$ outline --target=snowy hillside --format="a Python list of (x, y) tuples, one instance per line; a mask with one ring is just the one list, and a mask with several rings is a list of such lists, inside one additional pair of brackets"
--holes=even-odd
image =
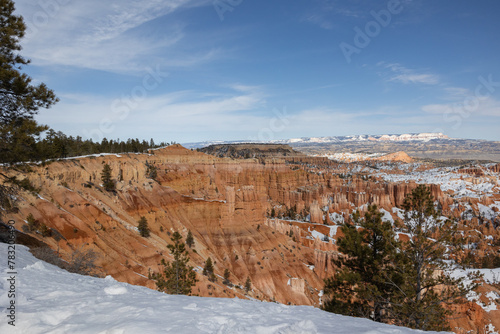
[(398, 165), (398, 169), (403, 170), (404, 174), (393, 174), (391, 170), (393, 167), (389, 165), (380, 164), (378, 168), (385, 171), (374, 173), (372, 175), (378, 176), (389, 182), (404, 182), (413, 181), (419, 184), (435, 184), (440, 185), (442, 191), (452, 191), (455, 198), (469, 197), (474, 198), (480, 198), (484, 196), (491, 197), (500, 192), (500, 179), (497, 173), (491, 172), (488, 168), (492, 166), (491, 164), (481, 165), (477, 165), (484, 173), (479, 182), (466, 177), (458, 172), (459, 167), (441, 167), (423, 171), (419, 170), (419, 164)]
[(72, 274), (34, 258), (24, 246), (16, 245), (15, 264), (15, 327), (8, 324), (7, 307), (13, 299), (9, 297), (9, 291), (12, 287), (8, 280), (11, 274), (6, 274), (12, 269), (7, 269), (7, 245), (0, 243), (0, 251), (2, 255), (0, 290), (0, 304), (1, 310), (0, 333), (21, 333), (25, 334), (46, 333), (162, 333), (166, 332), (179, 333), (283, 333), (349, 333), (413, 333), (417, 332), (405, 328), (380, 324), (364, 319), (346, 317), (329, 313), (308, 306), (292, 306), (235, 299), (222, 299), (167, 295), (146, 288), (117, 282), (110, 277), (102, 279)]

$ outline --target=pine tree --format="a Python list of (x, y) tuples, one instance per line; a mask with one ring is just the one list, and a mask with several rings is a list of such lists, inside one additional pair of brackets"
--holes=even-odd
[[(465, 285), (465, 277), (459, 278), (451, 278), (447, 272), (450, 266), (447, 262), (447, 247), (458, 241), (457, 224), (449, 219), (440, 219), (429, 188), (424, 185), (419, 185), (413, 192), (406, 197), (403, 205), (404, 213), (403, 231), (409, 234), (409, 240), (402, 243), (401, 252), (402, 259), (398, 264), (398, 271), (402, 275), (404, 284), (397, 284), (398, 292), (393, 299), (393, 310), (395, 323), (413, 328), (425, 330), (449, 330), (446, 319), (451, 313), (444, 308), (444, 304), (465, 302), (464, 296), (477, 286), (473, 285)], [(473, 281), (478, 278), (478, 274), (472, 273), (467, 278)]]
[[(389, 223), (380, 221), (382, 216), (374, 206), (370, 206), (363, 220), (359, 221), (359, 213), (353, 214), (353, 221), (359, 223), (360, 229), (349, 223), (341, 228), (345, 236), (338, 239), (339, 251), (345, 254), (333, 263), (341, 267), (335, 276), (325, 280), (325, 292), (332, 298), (325, 303), (324, 309), (343, 314), (370, 318), (377, 321), (381, 321), (423, 330), (448, 330), (446, 318), (450, 313), (443, 305), (447, 304), (465, 302), (464, 296), (477, 286), (473, 284), (465, 285), (465, 277), (455, 279), (446, 274), (449, 268), (447, 249), (457, 245), (460, 238), (456, 238), (457, 227), (455, 223), (449, 220), (439, 218), (429, 188), (421, 184), (404, 201), (405, 218), (400, 227), (410, 236), (408, 241), (396, 242), (394, 233)], [(474, 282), (479, 276), (473, 273), (466, 278)]]
[(156, 166), (155, 166), (151, 164), (147, 161), (146, 162), (146, 177), (151, 179), (157, 181), (157, 170)]
[(51, 229), (45, 224), (40, 222), (34, 218), (33, 214), (30, 213), (26, 218), (26, 221), (28, 225), (27, 228), (28, 231), (35, 232), (39, 233), (44, 237), (52, 236), (52, 229)]
[(25, 34), (26, 26), (22, 17), (14, 15), (15, 7), (13, 0), (0, 0), (0, 7), (0, 84), (0, 125), (3, 126), (21, 118), (30, 119), (37, 113), (40, 108), (48, 108), (58, 101), (54, 93), (50, 90), (42, 83), (36, 86), (31, 85), (31, 78), (27, 75), (19, 72), (22, 66), (29, 64), (29, 60), (16, 53), (22, 49), (19, 43)]
[[(22, 66), (29, 64), (29, 60), (17, 53), (21, 50), (20, 40), (25, 36), (26, 26), (22, 17), (14, 15), (15, 7), (13, 0), (0, 0), (0, 161), (10, 163), (28, 160), (25, 155), (33, 150), (33, 139), (46, 129), (36, 123), (33, 118), (40, 108), (48, 108), (58, 101), (54, 93), (42, 83), (36, 86), (31, 85), (31, 77), (21, 72)], [(0, 205), (5, 208), (13, 208), (15, 189), (4, 181), (0, 185)], [(0, 216), (4, 213), (0, 210)]]
[(138, 222), (138, 229), (141, 236), (146, 238), (150, 236), (150, 232), (147, 220), (143, 215)]
[(30, 213), (26, 218), (27, 224), (28, 222), (28, 227), (29, 231), (36, 231), (38, 228), (38, 223), (34, 217), (32, 213)]
[(224, 276), (222, 277), (224, 277), (223, 284), (227, 285), (231, 285), (231, 283), (229, 279), (230, 277), (230, 271), (226, 268), (224, 272)]
[(111, 167), (107, 164), (105, 164), (102, 171), (101, 176), (101, 180), (106, 191), (114, 191), (115, 189), (115, 182), (112, 180), (111, 175), (111, 171), (112, 171)]
[(39, 225), (39, 227), (38, 231), (43, 237), (47, 237), (52, 235), (52, 230), (45, 224), (43, 223)]
[(156, 280), (157, 289), (169, 294), (180, 295), (180, 294), (187, 295), (191, 293), (192, 286), (194, 286), (198, 280), (196, 278), (196, 274), (193, 270), (193, 267), (188, 265), (190, 259), (184, 243), (182, 241), (182, 237), (179, 232), (174, 232), (171, 239), (173, 243), (167, 246), (174, 258), (173, 262), (166, 262), (163, 258), (160, 263), (163, 267), (163, 271), (159, 273), (151, 273), (150, 278)]
[(245, 292), (248, 293), (251, 289), (251, 282), (250, 277), (247, 277), (244, 287), (245, 288)]
[(382, 215), (375, 205), (370, 205), (363, 219), (358, 211), (353, 214), (352, 222), (348, 222), (340, 228), (345, 237), (339, 238), (337, 242), (339, 250), (342, 254), (334, 263), (339, 268), (334, 276), (325, 280), (325, 294), (330, 296), (323, 306), (325, 310), (346, 315), (370, 318), (375, 321), (381, 322), (386, 320), (390, 306), (389, 300), (395, 287), (387, 282), (392, 281), (401, 283), (399, 278), (395, 276), (394, 265), (396, 261), (398, 244), (390, 222), (382, 221)]
[(186, 239), (186, 245), (190, 248), (192, 248), (194, 245), (194, 239), (192, 234), (190, 230), (189, 229)]
[(35, 160), (39, 158), (40, 154), (37, 144), (37, 138), (42, 132), (48, 129), (48, 127), (37, 124), (37, 122), (33, 120), (24, 118), (20, 118), (0, 127), (0, 163), (10, 163), (23, 162), (31, 160)]
[(210, 257), (206, 260), (203, 271), (203, 276), (207, 276), (209, 281), (214, 282), (217, 280), (216, 276), (214, 273), (214, 269), (212, 261)]
[(273, 218), (276, 216), (276, 212), (274, 206), (271, 210), (270, 217)]

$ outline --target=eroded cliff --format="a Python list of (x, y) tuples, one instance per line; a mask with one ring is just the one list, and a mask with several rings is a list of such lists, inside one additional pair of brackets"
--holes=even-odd
[[(390, 219), (398, 219), (397, 207), (401, 206), (405, 196), (417, 186), (416, 182), (389, 182), (362, 172), (339, 172), (343, 167), (327, 159), (295, 155), (276, 157), (243, 155), (241, 159), (221, 158), (185, 149), (177, 144), (145, 154), (114, 154), (70, 159), (32, 167), (30, 172), (10, 169), (3, 172), (18, 179), (27, 178), (34, 187), (41, 190), (37, 193), (22, 191), (18, 194), (18, 212), (7, 213), (7, 218), (16, 220), (16, 229), (26, 230), (26, 217), (30, 214), (54, 231), (51, 237), (43, 237), (40, 233), (29, 232), (35, 237), (45, 242), (67, 259), (76, 248), (92, 248), (100, 254), (99, 262), (105, 273), (118, 280), (154, 288), (154, 283), (148, 279), (148, 270), (158, 270), (161, 259), (171, 260), (167, 247), (173, 231), (178, 231), (185, 237), (190, 230), (196, 242), (190, 252), (191, 263), (198, 272), (198, 282), (192, 293), (204, 296), (253, 298), (290, 304), (320, 305), (324, 278), (332, 275), (335, 269), (331, 260), (337, 256), (336, 239), (341, 233), (337, 225), (357, 209), (363, 211), (367, 203), (374, 203), (386, 211)], [(470, 209), (473, 214), (470, 220), (482, 234), (498, 237), (498, 230), (493, 222), (486, 227), (474, 213), (480, 212), (481, 205), (494, 203), (497, 198), (471, 199), (460, 204), (438, 185), (431, 185), (432, 194), (444, 210), (457, 217)], [(112, 170), (112, 179), (116, 181), (116, 191), (105, 191), (101, 184), (101, 174), (104, 164), (109, 164)], [(216, 274), (220, 277), (217, 282), (210, 282), (201, 273), (204, 262), (209, 256), (214, 261)], [(152, 234), (149, 238), (140, 237), (137, 229), (138, 219), (145, 216)], [(489, 321), (489, 312), (477, 310), (483, 320), (463, 321), (459, 325), (468, 330), (481, 321)], [(225, 268), (230, 271), (230, 281), (237, 287), (230, 287), (221, 283)], [(467, 177), (486, 177), (476, 169), (459, 171)], [(476, 234), (478, 249), (488, 252), (489, 243)], [(248, 276), (252, 282), (252, 289), (247, 295), (242, 288)], [(148, 178), (148, 166), (154, 166), (157, 172), (155, 180)], [(464, 306), (460, 311), (464, 315), (474, 308)]]

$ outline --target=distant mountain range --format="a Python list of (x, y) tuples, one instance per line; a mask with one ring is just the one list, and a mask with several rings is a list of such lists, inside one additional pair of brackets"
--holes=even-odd
[(432, 140), (437, 140), (442, 139), (449, 140), (449, 137), (441, 133), (417, 133), (419, 134), (414, 134), (370, 135), (341, 136), (321, 137), (307, 137), (284, 140), (276, 140), (272, 143), (294, 144), (303, 143), (336, 143), (345, 142), (368, 141), (395, 141), (399, 142), (412, 141), (421, 141), (426, 142)]
[(223, 144), (262, 143), (285, 144), (307, 155), (327, 156), (340, 153), (386, 154), (404, 151), (410, 156), (416, 158), (425, 158), (443, 160), (480, 160), (500, 162), (500, 142), (472, 139), (466, 139), (450, 138), (442, 133), (415, 133), (411, 134), (358, 135), (347, 136), (307, 137), (267, 141), (263, 142), (243, 140), (235, 141), (211, 141), (182, 144), (187, 148), (202, 148), (210, 145)]
[(450, 138), (442, 133), (415, 133), (411, 134), (405, 134), (363, 135), (341, 136), (313, 137), (306, 137), (265, 141), (247, 141), (243, 140), (231, 141), (208, 141), (182, 144), (185, 148), (199, 148), (217, 144), (230, 144), (247, 143), (251, 142), (256, 143), (269, 143), (288, 144), (294, 146), (302, 144), (321, 144), (332, 143), (355, 142), (362, 142), (366, 141), (379, 142), (413, 142), (411, 141), (427, 142), (433, 140), (450, 140)]

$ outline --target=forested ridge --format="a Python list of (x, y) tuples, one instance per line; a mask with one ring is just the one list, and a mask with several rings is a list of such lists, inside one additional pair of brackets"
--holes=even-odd
[[(136, 153), (143, 152), (150, 149), (167, 146), (170, 144), (163, 142), (156, 144), (153, 139), (148, 140), (132, 139), (123, 140), (117, 139), (116, 140), (104, 138), (99, 142), (95, 142), (91, 139), (84, 139), (79, 136), (68, 136), (60, 131), (57, 132), (52, 129), (45, 130), (44, 136), (30, 136), (23, 134), (22, 127), (10, 132), (10, 140), (1, 144), (0, 163), (12, 163), (50, 160), (78, 156), (103, 153), (126, 153), (124, 152)], [(35, 125), (38, 127), (46, 128), (44, 126)], [(31, 120), (27, 122), (35, 122)]]

